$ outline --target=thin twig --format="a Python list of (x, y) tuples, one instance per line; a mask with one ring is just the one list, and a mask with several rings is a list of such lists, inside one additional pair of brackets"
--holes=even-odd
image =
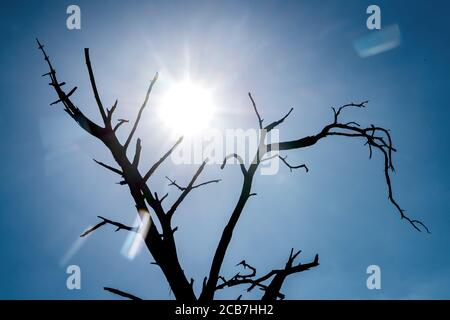
[(145, 175), (143, 178), (144, 181), (147, 181), (156, 170), (167, 158), (175, 149), (183, 140), (183, 137), (180, 137), (177, 141), (171, 148), (171, 149), (164, 154), (149, 170)]
[(257, 109), (256, 103), (255, 102), (250, 92), (248, 92), (248, 95), (252, 103), (253, 107), (254, 110), (257, 116), (259, 125), (259, 128), (262, 129), (263, 120), (260, 115)]
[(147, 104), (151, 92), (154, 85), (158, 78), (158, 73), (156, 73), (150, 84), (145, 97), (144, 101), (139, 110), (136, 120), (130, 133), (124, 145), (124, 147), (126, 150), (136, 130), (141, 118), (142, 113)]
[(104, 287), (104, 290), (128, 299), (133, 300), (142, 300), (142, 299), (129, 293), (127, 293), (123, 291), (113, 288), (108, 287)]

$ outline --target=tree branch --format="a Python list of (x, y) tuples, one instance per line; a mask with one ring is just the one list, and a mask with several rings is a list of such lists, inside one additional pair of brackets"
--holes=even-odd
[[(300, 250), (294, 254), (292, 249), (288, 260), (284, 269), (275, 269), (258, 278), (255, 278), (256, 274), (256, 269), (246, 263), (244, 260), (236, 266), (241, 265), (245, 268), (248, 268), (252, 270), (251, 274), (242, 275), (238, 273), (228, 280), (223, 277), (219, 277), (222, 281), (222, 283), (218, 285), (215, 290), (220, 290), (225, 288), (248, 284), (250, 286), (245, 290), (248, 292), (252, 291), (255, 287), (258, 287), (265, 292), (263, 300), (273, 300), (277, 298), (284, 299), (285, 295), (279, 292), (286, 277), (292, 274), (305, 271), (311, 268), (319, 265), (317, 254), (312, 262), (305, 264), (300, 264), (293, 266), (293, 264), (300, 252)], [(272, 277), (274, 279), (268, 284), (263, 284)]]
[(249, 91), (248, 95), (252, 103), (253, 107), (254, 110), (257, 116), (259, 125), (259, 128), (262, 129), (263, 120), (260, 115), (257, 109), (256, 103), (255, 102), (250, 92)]
[(93, 159), (96, 163), (105, 168), (113, 172), (122, 176), (123, 176), (123, 172), (120, 170), (106, 164), (102, 162), (98, 161), (95, 159)]
[(111, 125), (112, 119), (113, 114), (117, 107), (118, 101), (116, 98), (114, 105), (110, 108), (112, 109), (107, 109), (107, 117), (108, 123), (110, 123)]
[(358, 103), (352, 103), (344, 105), (337, 110), (333, 107), (334, 119), (333, 123), (326, 125), (318, 134), (291, 141), (283, 142), (276, 144), (269, 144), (267, 147), (267, 152), (273, 150), (287, 150), (300, 149), (314, 145), (320, 140), (329, 136), (339, 136), (363, 138), (369, 146), (370, 157), (371, 157), (373, 148), (380, 151), (384, 159), (384, 171), (386, 184), (388, 188), (388, 198), (400, 214), (401, 219), (405, 219), (416, 231), (421, 231), (421, 226), (426, 232), (430, 233), (429, 229), (422, 221), (408, 217), (403, 209), (399, 205), (393, 196), (391, 180), (389, 171), (394, 171), (392, 155), (396, 150), (392, 145), (392, 140), (389, 131), (385, 128), (373, 126), (362, 128), (353, 124), (352, 122), (343, 124), (338, 121), (342, 111), (348, 107), (365, 108), (368, 101)]
[[(404, 214), (404, 212), (393, 198), (389, 173), (393, 168), (391, 155), (395, 149), (392, 145), (392, 141), (388, 130), (378, 127), (372, 126), (368, 128), (360, 128), (358, 123), (350, 122), (343, 124), (338, 122), (339, 116), (344, 109), (350, 107), (364, 108), (366, 101), (358, 104), (353, 103), (345, 105), (337, 110), (333, 109), (335, 114), (333, 123), (325, 126), (318, 134), (291, 141), (263, 145), (264, 141), (260, 140), (260, 144), (258, 150), (257, 161), (252, 162), (248, 170), (245, 171), (243, 185), (239, 199), (223, 232), (215, 252), (211, 266), (207, 285), (205, 287), (200, 296), (200, 300), (204, 301), (208, 301), (214, 298), (214, 292), (216, 289), (220, 270), (235, 227), (240, 217), (246, 203), (251, 194), (252, 179), (260, 162), (258, 156), (263, 159), (264, 155), (274, 150), (288, 150), (304, 148), (314, 145), (320, 140), (331, 135), (339, 135), (364, 138), (370, 146), (370, 149), (375, 148), (379, 149), (385, 157), (385, 173), (389, 199), (399, 212), (402, 218), (407, 220), (415, 229), (420, 231), (419, 225), (429, 232), (427, 227), (420, 221), (411, 219)], [(265, 129), (271, 130), (285, 120), (291, 111), (289, 111), (283, 118), (265, 127)], [(273, 286), (280, 287), (286, 273), (281, 272)], [(292, 269), (291, 271), (302, 270), (314, 265), (318, 261), (314, 261), (309, 265), (303, 265)], [(226, 157), (221, 167), (223, 168), (227, 160), (232, 157), (239, 159), (237, 155), (233, 154)], [(295, 168), (284, 161), (287, 166), (291, 169)], [(274, 271), (268, 275), (273, 276), (276, 272)], [(265, 151), (259, 155), (260, 150)], [(242, 158), (241, 160), (241, 167), (243, 167)], [(269, 292), (276, 292), (275, 289)], [(384, 135), (376, 135), (380, 133)]]
[(280, 292), (282, 286), (286, 278), (290, 275), (296, 273), (302, 272), (310, 269), (319, 265), (319, 258), (317, 254), (312, 262), (304, 264), (299, 263), (293, 267), (293, 264), (300, 251), (293, 255), (293, 249), (292, 249), (287, 263), (284, 269), (275, 271), (275, 275), (270, 283), (265, 290), (265, 294), (262, 298), (262, 301), (272, 301), (278, 299), (276, 298), (281, 296), (282, 300), (285, 297)]
[(286, 161), (287, 157), (288, 156), (283, 157), (277, 154), (274, 155), (263, 159), (262, 158), (261, 162), (265, 162), (275, 158), (278, 158), (290, 169), (291, 173), (293, 169), (305, 168), (306, 172), (310, 172), (309, 171), (308, 167), (304, 164), (296, 166), (291, 165)]
[(160, 200), (156, 191), (155, 193), (155, 197), (156, 201), (159, 201), (157, 202), (162, 203), (164, 200), (168, 195), (168, 193), (166, 193)]
[[(191, 190), (220, 180), (207, 181), (196, 185), (196, 181), (206, 165), (206, 161), (200, 166), (187, 186), (183, 187), (168, 178), (171, 183), (180, 190), (181, 194), (166, 214), (161, 204), (167, 194), (160, 200), (156, 192), (154, 197), (146, 182), (149, 178), (180, 142), (181, 138), (159, 161), (152, 166), (145, 176), (141, 177), (138, 167), (142, 147), (140, 138), (136, 142), (136, 150), (132, 164), (126, 155), (126, 151), (138, 127), (143, 111), (147, 104), (154, 84), (159, 76), (157, 72), (150, 84), (131, 131), (123, 146), (118, 140), (114, 132), (128, 120), (118, 119), (119, 123), (113, 129), (111, 125), (113, 114), (117, 106), (117, 100), (110, 110), (104, 108), (97, 89), (89, 55), (89, 49), (85, 49), (85, 58), (94, 95), (103, 120), (105, 124), (104, 128), (91, 121), (73, 104), (70, 98), (75, 93), (76, 87), (66, 93), (61, 87), (66, 83), (57, 81), (56, 73), (41, 43), (37, 40), (38, 45), (43, 54), (50, 71), (43, 76), (50, 76), (50, 83), (59, 97), (52, 105), (62, 102), (65, 111), (85, 130), (102, 141), (112, 153), (122, 171), (95, 160), (98, 164), (124, 177), (141, 218), (149, 218), (150, 224), (149, 231), (144, 240), (147, 247), (162, 270), (177, 299), (191, 302), (196, 300), (192, 283), (188, 281), (178, 260), (173, 234), (178, 228), (172, 228), (170, 220), (177, 208)], [(293, 107), (280, 119), (271, 123), (263, 128), (263, 122), (253, 98), (249, 92), (250, 98), (262, 132), (255, 161), (246, 168), (241, 157), (236, 154), (227, 155), (221, 166), (222, 170), (230, 157), (239, 161), (244, 178), (241, 193), (229, 220), (223, 231), (212, 262), (209, 277), (205, 277), (200, 300), (213, 300), (215, 291), (228, 286), (243, 284), (250, 284), (248, 291), (256, 287), (264, 290), (263, 300), (283, 299), (284, 295), (279, 291), (288, 275), (307, 270), (318, 265), (318, 255), (312, 262), (304, 264), (293, 264), (300, 253), (292, 251), (284, 269), (275, 269), (260, 277), (256, 278), (256, 269), (249, 265), (243, 260), (239, 265), (251, 270), (248, 274), (238, 273), (228, 280), (218, 275), (235, 228), (247, 201), (255, 193), (251, 192), (253, 178), (260, 162), (260, 149), (262, 157), (272, 150), (287, 150), (298, 149), (314, 145), (323, 138), (330, 136), (341, 136), (362, 138), (369, 149), (369, 158), (374, 150), (379, 150), (384, 158), (384, 168), (389, 200), (400, 214), (401, 218), (406, 220), (417, 230), (428, 229), (421, 221), (409, 218), (393, 197), (390, 173), (394, 168), (392, 161), (392, 152), (395, 152), (389, 131), (381, 127), (372, 126), (364, 128), (354, 121), (341, 123), (339, 118), (346, 108), (364, 108), (367, 102), (346, 104), (337, 109), (333, 108), (334, 116), (333, 122), (327, 125), (316, 135), (304, 137), (300, 139), (273, 144), (265, 145), (264, 140), (265, 134), (279, 125), (291, 114)], [(107, 224), (114, 225), (117, 229), (137, 232), (138, 228), (131, 227), (99, 216), (102, 221), (84, 232), (81, 238)], [(161, 224), (162, 234), (152, 222), (148, 207), (154, 210)], [(140, 299), (132, 295), (113, 288), (104, 288), (110, 292), (132, 299)], [(285, 158), (278, 156), (290, 170), (301, 168), (309, 169), (304, 164), (296, 166), (290, 165)], [(223, 284), (217, 284), (220, 278)]]
[[(49, 76), (51, 80), (51, 84), (57, 94), (59, 99), (64, 106), (64, 111), (68, 113), (85, 131), (101, 140), (111, 153), (121, 169), (132, 197), (135, 203), (136, 208), (141, 219), (148, 219), (149, 224), (148, 232), (143, 237), (147, 248), (159, 265), (165, 276), (177, 299), (192, 302), (196, 300), (195, 294), (192, 289), (185, 275), (178, 259), (174, 240), (172, 235), (174, 231), (165, 223), (166, 219), (160, 220), (161, 224), (165, 226), (163, 231), (164, 237), (160, 234), (156, 226), (152, 221), (146, 202), (146, 200), (159, 218), (164, 212), (160, 203), (154, 199), (150, 190), (143, 180), (137, 168), (133, 166), (126, 154), (126, 148), (120, 143), (111, 127), (107, 126), (104, 128), (99, 126), (87, 118), (72, 102), (62, 89), (64, 82), (57, 81), (56, 72), (50, 62), (49, 58), (45, 52), (42, 45), (37, 41), (39, 48), (42, 52), (50, 70), (45, 76)], [(145, 102), (137, 116), (137, 120), (129, 137), (129, 142), (137, 127)], [(148, 100), (148, 96), (151, 88), (150, 87), (145, 100)], [(113, 172), (118, 173), (118, 169), (113, 170)], [(110, 116), (112, 110), (109, 111)]]
[[(38, 49), (42, 52), (45, 61), (46, 61), (50, 71), (47, 73), (43, 74), (43, 76), (49, 76), (51, 80), (50, 84), (54, 89), (58, 96), (59, 100), (55, 101), (63, 103), (64, 107), (64, 111), (75, 120), (78, 124), (82, 128), (89, 133), (102, 140), (104, 133), (104, 129), (92, 121), (83, 114), (78, 107), (75, 106), (70, 99), (70, 95), (66, 94), (62, 88), (65, 82), (60, 82), (57, 80), (56, 73), (55, 69), (53, 67), (49, 57), (44, 49), (44, 45), (41, 44), (37, 38)], [(74, 88), (70, 91), (71, 95), (74, 91)]]
[[(170, 182), (169, 186), (174, 186), (181, 191), (185, 191), (187, 188), (188, 187), (183, 187), (177, 184), (175, 180), (171, 180), (170, 178), (166, 176), (165, 178), (170, 181)], [(215, 180), (211, 180), (198, 184), (199, 185), (194, 185), (190, 188), (193, 189), (212, 183), (217, 183), (221, 181), (221, 179), (213, 179)]]
[[(52, 106), (62, 102), (70, 97), (77, 89), (77, 87), (74, 87), (69, 93), (65, 94), (64, 93), (64, 97), (57, 100), (51, 103), (50, 102), (50, 106)], [(52, 85), (54, 84), (49, 84)]]
[(93, 72), (89, 54), (89, 48), (85, 48), (84, 50), (85, 56), (85, 60), (88, 70), (90, 80), (92, 88), (95, 98), (97, 104), (101, 115), (104, 122), (106, 126), (110, 125), (110, 122), (108, 122), (108, 119), (105, 113), (105, 111), (99, 95), (95, 80), (94, 74)]
[(126, 150), (136, 130), (141, 118), (142, 113), (147, 104), (151, 92), (154, 85), (158, 78), (158, 73), (156, 73), (150, 84), (145, 97), (144, 101), (139, 110), (136, 120), (130, 133), (124, 145), (125, 150)]
[(196, 172), (187, 186), (188, 187), (185, 187), (183, 191), (179, 197), (175, 202), (167, 213), (167, 216), (169, 217), (169, 221), (171, 219), (174, 213), (178, 207), (184, 199), (193, 188), (195, 182), (203, 170), (208, 160), (209, 159), (206, 159), (199, 168)]
[(104, 290), (128, 299), (133, 300), (142, 300), (142, 299), (133, 295), (117, 289), (108, 287), (104, 287)]
[(141, 144), (141, 140), (139, 137), (136, 142), (136, 146), (135, 155), (132, 164), (134, 166), (137, 168), (139, 164), (140, 157), (142, 148)]
[(247, 172), (247, 170), (245, 167), (243, 160), (238, 154), (234, 153), (225, 157), (222, 164), (220, 168), (223, 169), (225, 166), (227, 162), (230, 158), (234, 158), (237, 159), (240, 165), (241, 170), (244, 176), (246, 176)]
[(279, 156), (279, 159), (290, 169), (291, 173), (293, 169), (305, 168), (306, 172), (310, 172), (309, 171), (308, 167), (304, 164), (299, 165), (295, 166), (291, 165), (286, 161), (287, 157), (288, 156), (283, 157)]
[(121, 125), (125, 123), (127, 123), (130, 121), (128, 120), (122, 119), (118, 119), (118, 122), (113, 129), (114, 132), (116, 132)]
[(276, 127), (282, 123), (283, 123), (286, 118), (290, 115), (293, 110), (293, 108), (291, 108), (287, 114), (285, 116), (278, 120), (273, 122), (265, 127), (265, 129), (268, 133), (269, 132)]
[(147, 181), (156, 170), (166, 159), (175, 149), (182, 141), (184, 137), (180, 137), (170, 150), (165, 153), (149, 170), (145, 175), (143, 178), (144, 181)]
[(130, 227), (118, 222), (111, 220), (108, 219), (101, 216), (97, 217), (103, 220), (96, 225), (90, 228), (81, 234), (80, 237), (84, 237), (99, 228), (107, 224), (110, 224), (115, 226), (118, 228), (114, 231), (116, 232), (120, 230), (125, 230), (133, 232), (138, 232), (138, 228), (136, 227)]
[[(334, 113), (334, 119), (335, 123), (337, 123), (339, 115), (340, 115), (341, 111), (348, 107), (365, 108), (367, 103), (370, 102), (367, 100), (360, 103), (352, 103), (346, 104), (338, 108), (337, 112), (333, 106), (332, 109)], [(349, 122), (355, 124), (358, 126), (360, 125), (354, 122)]]

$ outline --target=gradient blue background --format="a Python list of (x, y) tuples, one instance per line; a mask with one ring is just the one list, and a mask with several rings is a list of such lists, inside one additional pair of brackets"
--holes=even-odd
[[(221, 110), (216, 125), (226, 128), (255, 128), (256, 120), (245, 93), (251, 90), (265, 119), (276, 120), (292, 106), (296, 109), (282, 127), (281, 137), (286, 140), (315, 133), (332, 118), (330, 107), (369, 98), (369, 109), (349, 111), (345, 119), (390, 127), (398, 152), (394, 157), (397, 172), (393, 177), (394, 193), (409, 215), (426, 221), (433, 234), (418, 233), (405, 223), (387, 200), (380, 156), (368, 161), (368, 151), (361, 141), (327, 137), (313, 148), (288, 153), (291, 162), (306, 162), (311, 172), (292, 172), (282, 167), (277, 176), (257, 176), (253, 187), (258, 196), (250, 200), (237, 228), (223, 267), (223, 275), (233, 275), (236, 263), (244, 258), (261, 272), (283, 266), (292, 246), (303, 250), (301, 258), (308, 262), (319, 252), (321, 265), (316, 269), (290, 277), (282, 291), (291, 299), (367, 299), (450, 298), (449, 215), (449, 128), (450, 42), (448, 20), (449, 5), (443, 1), (376, 1), (382, 10), (382, 26), (399, 25), (402, 44), (391, 51), (361, 59), (352, 47), (354, 40), (371, 32), (365, 26), (369, 1), (106, 1), (77, 1), (82, 13), (82, 30), (70, 31), (65, 27), (67, 1), (17, 1), (0, 5), (1, 73), (0, 102), (0, 299), (99, 299), (116, 298), (101, 289), (105, 286), (116, 287), (147, 299), (173, 298), (160, 270), (151, 264), (152, 258), (144, 251), (132, 262), (119, 253), (127, 235), (108, 226), (94, 233), (63, 266), (61, 260), (87, 226), (96, 223), (98, 214), (132, 224), (136, 213), (127, 189), (115, 184), (117, 177), (95, 165), (91, 158), (112, 162), (101, 143), (86, 134), (58, 107), (47, 106), (56, 97), (41, 74), (48, 71), (33, 39), (38, 36), (45, 44), (61, 79), (78, 87), (75, 100), (90, 117), (99, 120), (84, 64), (83, 47), (90, 47), (99, 88), (106, 105), (119, 98), (118, 115), (127, 118), (134, 116), (151, 76), (158, 70), (162, 76), (155, 89), (156, 97), (164, 91), (167, 76), (181, 77), (188, 68), (194, 78), (210, 83)], [(235, 165), (222, 171), (216, 166), (208, 166), (204, 178), (223, 178), (223, 182), (193, 192), (180, 208), (174, 223), (180, 227), (176, 235), (181, 261), (188, 277), (194, 277), (197, 292), (208, 269), (219, 234), (238, 196), (241, 174)], [(139, 130), (144, 145), (142, 169), (156, 161), (173, 141), (149, 107)], [(171, 191), (171, 201), (178, 195), (162, 177), (169, 174), (180, 182), (188, 180), (196, 166), (173, 166), (168, 161), (150, 183), (155, 192)], [(382, 267), (382, 290), (366, 289), (366, 268), (373, 263)], [(66, 265), (77, 264), (82, 270), (81, 290), (66, 290)], [(242, 290), (230, 290), (217, 295), (222, 298), (236, 298)], [(243, 298), (257, 298), (261, 293), (256, 291)]]

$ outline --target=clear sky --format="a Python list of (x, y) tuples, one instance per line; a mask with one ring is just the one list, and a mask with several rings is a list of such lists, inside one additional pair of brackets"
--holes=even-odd
[[(132, 224), (136, 213), (127, 189), (116, 184), (117, 177), (96, 165), (91, 158), (113, 163), (103, 146), (80, 129), (58, 106), (48, 107), (56, 97), (41, 74), (48, 72), (34, 39), (44, 42), (61, 79), (78, 88), (74, 99), (91, 118), (99, 120), (84, 63), (83, 48), (89, 47), (101, 94), (107, 106), (119, 99), (118, 115), (133, 118), (144, 95), (149, 80), (157, 70), (161, 77), (155, 88), (155, 99), (167, 89), (168, 78), (180, 78), (186, 73), (211, 87), (219, 109), (212, 123), (222, 128), (254, 128), (257, 123), (246, 93), (251, 90), (266, 121), (276, 120), (293, 105), (294, 111), (280, 130), (281, 139), (292, 139), (315, 133), (332, 120), (331, 107), (358, 100), (370, 100), (369, 109), (348, 111), (346, 119), (368, 125), (372, 123), (390, 128), (398, 152), (394, 156), (397, 172), (392, 176), (395, 195), (410, 216), (421, 219), (430, 227), (432, 234), (418, 233), (403, 221), (388, 201), (380, 156), (368, 160), (368, 151), (361, 141), (330, 137), (311, 148), (287, 153), (291, 162), (305, 162), (311, 171), (307, 174), (281, 167), (278, 176), (256, 176), (253, 188), (259, 194), (250, 200), (237, 228), (223, 267), (223, 275), (233, 275), (235, 264), (244, 258), (261, 273), (284, 265), (291, 247), (303, 250), (300, 259), (307, 262), (319, 253), (321, 266), (289, 278), (282, 291), (291, 299), (365, 299), (450, 298), (449, 148), (450, 31), (447, 20), (450, 7), (446, 1), (376, 1), (381, 8), (382, 24), (397, 41), (389, 51), (361, 57), (356, 50), (362, 44), (373, 45), (366, 23), (368, 1), (76, 1), (81, 9), (81, 30), (66, 29), (66, 8), (73, 1), (16, 1), (0, 5), (1, 72), (0, 134), (1, 138), (0, 177), (0, 299), (100, 299), (115, 298), (101, 287), (115, 287), (145, 298), (173, 298), (160, 270), (150, 263), (152, 259), (144, 250), (133, 260), (126, 259), (120, 252), (128, 234), (105, 227), (92, 234), (75, 250), (81, 232), (101, 215)], [(191, 193), (176, 216), (178, 252), (187, 276), (195, 278), (196, 292), (207, 273), (219, 235), (237, 199), (242, 175), (235, 165), (222, 170), (208, 165), (204, 178), (221, 178), (222, 182)], [(151, 100), (138, 133), (143, 140), (143, 169), (155, 162), (174, 141), (153, 112)], [(169, 202), (178, 194), (167, 186), (166, 174), (184, 183), (197, 166), (175, 166), (168, 161), (150, 183), (157, 192), (170, 191)], [(67, 290), (65, 270), (70, 263), (81, 267), (81, 290)], [(366, 267), (372, 264), (380, 265), (382, 290), (366, 289)], [(223, 298), (236, 298), (242, 290), (229, 290), (217, 296)], [(243, 298), (257, 298), (261, 293), (256, 291)]]

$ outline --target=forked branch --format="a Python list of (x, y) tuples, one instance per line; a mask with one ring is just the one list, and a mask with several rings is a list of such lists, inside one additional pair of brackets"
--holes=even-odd
[[(205, 159), (192, 178), (188, 185), (184, 188), (183, 189), (181, 194), (179, 197), (172, 206), (167, 213), (167, 217), (168, 216), (170, 220), (178, 207), (185, 198), (194, 187), (194, 184), (197, 179), (203, 170), (205, 166), (209, 159)], [(197, 187), (206, 184), (210, 183), (209, 181), (208, 183), (204, 183), (197, 186)]]
[(130, 120), (123, 119), (119, 119), (117, 120), (118, 122), (113, 129), (114, 133), (115, 132), (119, 129), (119, 127), (125, 123), (128, 123), (129, 121)]
[(134, 232), (138, 232), (138, 227), (130, 227), (118, 222), (100, 216), (97, 217), (103, 220), (94, 226), (88, 229), (80, 235), (80, 237), (84, 237), (91, 233), (92, 232), (105, 225), (108, 224), (115, 226), (116, 228), (115, 232), (116, 232), (120, 230), (124, 230)]
[[(203, 186), (213, 183), (217, 183), (221, 181), (221, 179), (213, 179), (215, 180), (211, 180), (195, 185), (194, 185), (190, 188), (193, 189)], [(175, 180), (173, 180), (166, 176), (165, 178), (170, 181), (169, 187), (170, 186), (174, 186), (181, 191), (185, 191), (187, 188), (188, 187), (183, 187), (177, 184)]]
[(386, 184), (388, 188), (388, 198), (397, 210), (400, 215), (401, 219), (405, 219), (412, 227), (418, 231), (422, 231), (421, 228), (430, 233), (429, 229), (422, 221), (408, 217), (395, 199), (393, 195), (390, 173), (394, 171), (392, 157), (392, 153), (396, 151), (392, 143), (392, 139), (389, 130), (384, 128), (371, 125), (365, 128), (361, 128), (360, 125), (354, 122), (340, 123), (339, 118), (343, 110), (350, 107), (361, 108), (365, 108), (368, 101), (358, 103), (352, 103), (344, 105), (337, 110), (333, 107), (334, 119), (332, 123), (325, 126), (317, 135), (309, 136), (296, 140), (288, 141), (267, 145), (267, 151), (278, 150), (287, 150), (300, 149), (314, 145), (319, 141), (329, 136), (337, 136), (361, 138), (365, 140), (365, 144), (369, 146), (369, 156), (372, 156), (373, 149), (377, 150), (382, 154), (384, 161), (384, 172)]
[[(262, 276), (256, 278), (256, 269), (245, 262), (245, 260), (238, 264), (243, 266), (244, 268), (249, 268), (252, 272), (248, 274), (244, 274), (238, 273), (230, 279), (226, 279), (223, 277), (218, 277), (223, 282), (216, 286), (216, 291), (229, 287), (244, 285), (248, 285), (246, 291), (249, 292), (258, 286), (264, 293), (263, 300), (269, 300), (284, 299), (285, 295), (280, 292), (283, 283), (288, 276), (295, 273), (303, 272), (319, 265), (318, 255), (317, 254), (312, 262), (304, 264), (299, 263), (294, 265), (295, 260), (300, 253), (300, 251), (294, 253), (292, 249), (286, 265), (283, 269), (274, 269)], [(272, 278), (272, 280), (268, 283), (265, 282)]]
[(244, 164), (242, 157), (235, 153), (234, 153), (225, 157), (222, 164), (220, 168), (223, 169), (224, 169), (225, 165), (226, 165), (228, 160), (232, 158), (234, 158), (239, 162), (241, 170), (244, 176), (248, 175), (247, 174), (247, 170)]
[(286, 118), (290, 115), (293, 110), (293, 108), (291, 108), (286, 115), (282, 117), (282, 118), (278, 120), (273, 122), (265, 127), (265, 129), (268, 133), (269, 132), (282, 123), (283, 123)]
[(274, 155), (263, 159), (262, 158), (261, 162), (265, 162), (271, 160), (275, 158), (278, 158), (290, 169), (291, 173), (293, 169), (295, 169), (304, 168), (306, 172), (310, 172), (309, 171), (308, 167), (304, 164), (298, 165), (292, 165), (287, 162), (287, 156), (283, 157), (277, 154)]

